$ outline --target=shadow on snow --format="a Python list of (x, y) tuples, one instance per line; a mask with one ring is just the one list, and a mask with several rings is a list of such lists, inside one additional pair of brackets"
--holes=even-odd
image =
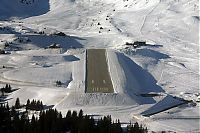
[(25, 18), (29, 17), (42, 15), (46, 13), (50, 10), (49, 0), (35, 0), (34, 2), (31, 0), (24, 0), (24, 2), (19, 2), (21, 1), (17, 0), (11, 2), (7, 0), (1, 0), (0, 9), (0, 20), (10, 19), (15, 18)]
[(142, 67), (138, 65), (128, 57), (121, 53), (117, 53), (117, 55), (119, 62), (121, 65), (124, 71), (125, 77), (126, 78), (125, 93), (127, 93), (131, 98), (135, 99), (137, 103), (142, 104), (148, 104), (155, 103), (155, 100), (151, 97), (142, 97), (141, 94), (156, 93), (164, 92), (164, 91), (161, 87), (156, 84), (157, 82), (153, 76), (146, 70), (142, 68)]

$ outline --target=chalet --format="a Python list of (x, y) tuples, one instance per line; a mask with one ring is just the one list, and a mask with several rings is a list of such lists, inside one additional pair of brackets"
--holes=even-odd
[(136, 41), (132, 44), (139, 46), (146, 46), (146, 42), (144, 41)]
[(66, 34), (62, 32), (57, 32), (59, 33), (55, 33), (55, 35), (60, 36), (66, 36)]
[(136, 41), (133, 43), (126, 42), (126, 45), (129, 45), (134, 47), (135, 48), (142, 46), (146, 46), (146, 42), (144, 41)]

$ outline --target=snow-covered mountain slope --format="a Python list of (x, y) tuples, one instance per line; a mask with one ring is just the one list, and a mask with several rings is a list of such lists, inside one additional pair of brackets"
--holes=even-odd
[[(181, 132), (199, 132), (198, 119), (191, 118), (199, 118), (199, 113), (198, 111), (199, 105), (199, 86), (199, 9), (198, 0), (23, 0), (13, 0), (12, 3), (7, 0), (1, 0), (0, 9), (0, 49), (4, 49), (5, 45), (9, 45), (5, 50), (12, 54), (0, 55), (0, 86), (10, 83), (13, 87), (22, 88), (8, 96), (12, 105), (18, 96), (24, 104), (28, 98), (42, 99), (46, 105), (51, 105), (65, 113), (69, 109), (78, 109), (82, 108), (87, 114), (104, 115), (111, 114), (115, 118), (119, 118), (125, 122), (133, 121), (137, 120), (147, 124), (150, 130), (159, 131), (163, 130)], [(85, 51), (88, 48), (107, 48), (107, 59), (112, 82), (115, 90), (115, 94), (85, 94), (85, 62), (86, 58)], [(152, 112), (156, 104), (170, 94), (171, 95), (194, 101), (197, 107), (186, 105), (157, 114), (159, 118), (143, 118), (140, 114), (146, 110)], [(124, 44), (127, 42), (132, 42), (135, 41), (146, 41), (148, 45), (135, 49)], [(45, 49), (54, 43), (59, 44), (62, 49)], [(160, 95), (155, 97), (142, 97), (141, 94), (147, 94), (147, 93)], [(58, 87), (54, 84), (58, 79), (62, 82), (64, 86)], [(189, 122), (193, 126), (190, 130), (186, 125)], [(61, 32), (67, 36), (60, 36), (55, 34)], [(159, 117), (163, 115), (171, 119), (164, 119)], [(182, 119), (186, 116), (191, 119)], [(174, 118), (177, 114), (180, 118)]]
[(6, 0), (1, 0), (0, 9), (0, 19), (9, 19), (13, 17), (13, 18), (18, 17), (24, 18), (25, 17), (36, 16), (41, 15), (49, 11), (50, 7), (49, 2), (49, 0), (14, 0), (10, 1)]

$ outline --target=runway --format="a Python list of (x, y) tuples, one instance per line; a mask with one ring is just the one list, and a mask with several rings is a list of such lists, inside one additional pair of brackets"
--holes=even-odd
[(112, 83), (109, 72), (106, 57), (106, 50), (104, 49), (87, 49), (86, 54), (87, 58), (86, 59), (86, 85), (85, 92), (88, 93), (113, 93), (114, 91)]

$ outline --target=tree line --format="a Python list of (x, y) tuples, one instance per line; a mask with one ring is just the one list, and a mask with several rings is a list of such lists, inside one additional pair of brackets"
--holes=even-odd
[(40, 111), (44, 109), (44, 105), (43, 105), (42, 101), (33, 99), (31, 102), (28, 98), (26, 105), (25, 103), (25, 105), (21, 105), (20, 102), (19, 98), (17, 98), (14, 106), (15, 109), (19, 109), (25, 107), (26, 111), (29, 110), (31, 110)]
[(10, 84), (6, 84), (5, 87), (0, 88), (1, 94), (3, 97), (5, 93), (11, 93), (12, 92), (12, 88)]
[[(0, 88), (0, 92), (1, 92), (0, 98), (3, 97), (7, 96), (5, 94), (11, 93), (19, 89), (13, 89), (10, 84), (6, 84), (4, 87)], [(5, 66), (2, 67), (5, 68)]]
[[(60, 133), (64, 133), (68, 132), (73, 133), (121, 133), (125, 132), (130, 133), (147, 133), (147, 128), (145, 128), (137, 123), (128, 125), (126, 129), (127, 130), (122, 130), (121, 124), (119, 120), (113, 121), (111, 117), (112, 116), (105, 116), (99, 119), (95, 119), (91, 116), (87, 115), (84, 115), (82, 110), (80, 110), (77, 114), (77, 111), (70, 111), (70, 109), (64, 117), (60, 112), (59, 112), (55, 109), (41, 110), (38, 116), (33, 114), (31, 117), (29, 113), (26, 109), (26, 111), (21, 111), (14, 106), (10, 108), (8, 104), (0, 104), (0, 132), (5, 133)], [(20, 102), (17, 99), (16, 103)]]

